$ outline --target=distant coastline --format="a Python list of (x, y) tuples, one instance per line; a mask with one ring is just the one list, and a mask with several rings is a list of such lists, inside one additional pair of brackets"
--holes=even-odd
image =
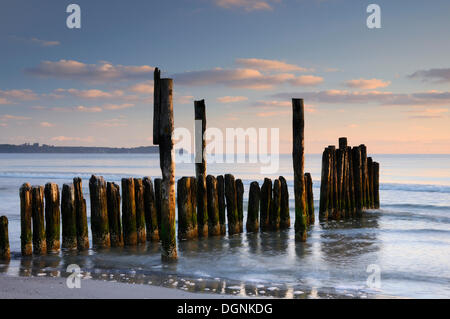
[[(35, 143), (34, 144), (26, 143), (21, 145), (5, 144), (0, 144), (0, 153), (89, 153), (96, 154), (100, 153), (113, 154), (121, 154), (125, 153), (138, 154), (153, 154), (159, 152), (159, 146), (142, 146), (130, 148), (97, 147), (71, 146), (57, 146)], [(179, 151), (183, 152), (182, 150)]]

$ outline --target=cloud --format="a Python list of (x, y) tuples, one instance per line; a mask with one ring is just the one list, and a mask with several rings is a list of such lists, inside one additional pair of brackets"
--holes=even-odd
[(223, 96), (225, 97), (221, 97), (217, 98), (217, 101), (221, 103), (234, 103), (248, 100), (248, 98), (243, 96)]
[(86, 107), (81, 105), (74, 108), (78, 111), (83, 112), (96, 113), (101, 112), (104, 110), (100, 107), (96, 106), (90, 107)]
[(55, 62), (49, 61), (44, 61), (35, 67), (25, 69), (25, 73), (37, 76), (46, 77), (51, 77), (75, 80), (92, 81), (94, 82), (101, 81), (134, 80), (139, 79), (152, 78), (153, 76), (154, 67), (146, 65), (138, 66), (134, 66), (114, 65), (106, 61), (102, 61), (97, 64), (87, 64), (73, 60), (65, 60), (63, 59)]
[(10, 115), (7, 114), (5, 115), (0, 116), (0, 120), (4, 121), (11, 120), (31, 120), (31, 118), (29, 117), (20, 116)]
[(410, 118), (424, 119), (429, 118), (444, 118), (445, 116), (449, 111), (447, 108), (425, 108), (427, 109), (416, 111), (410, 111), (411, 115)]
[(282, 99), (290, 99), (293, 97), (299, 97), (303, 98), (307, 101), (311, 101), (323, 103), (358, 103), (362, 104), (369, 103), (373, 103), (381, 105), (401, 105), (414, 106), (445, 105), (450, 103), (450, 92), (433, 91), (412, 93), (407, 94), (403, 93), (398, 93), (374, 91), (358, 91), (336, 90), (326, 90), (328, 91), (305, 92), (298, 92), (280, 93), (272, 95), (273, 98)]
[(285, 62), (281, 61), (264, 59), (258, 59), (254, 58), (242, 59), (236, 59), (236, 64), (240, 65), (246, 68), (251, 68), (256, 69), (262, 71), (270, 71), (287, 72), (291, 72), (295, 71), (302, 72), (313, 71), (293, 64), (289, 64)]
[(29, 89), (16, 89), (12, 90), (0, 90), (0, 104), (13, 104), (17, 101), (30, 101), (35, 100), (39, 98), (39, 95)]
[(223, 85), (234, 88), (244, 88), (258, 90), (270, 89), (277, 85), (289, 83), (295, 86), (307, 86), (316, 85), (322, 82), (323, 78), (312, 76), (301, 76), (297, 77), (293, 74), (287, 73), (272, 74), (268, 75), (262, 73), (258, 70), (245, 68), (229, 69), (216, 68), (211, 70), (199, 71), (191, 71), (172, 75), (178, 85), (195, 86)]
[(142, 82), (132, 86), (128, 89), (132, 92), (134, 92), (144, 94), (153, 94), (154, 88), (154, 84), (153, 80), (149, 80), (149, 81)]
[(425, 81), (431, 80), (437, 83), (445, 83), (450, 82), (450, 68), (433, 68), (435, 69), (423, 70), (419, 70), (408, 76), (410, 78), (419, 78)]
[(54, 124), (47, 122), (41, 122), (40, 125), (42, 127), (48, 128), (50, 127), (54, 127)]
[[(257, 114), (257, 116), (262, 117), (275, 115), (286, 114), (290, 114), (291, 110), (282, 110), (284, 109), (292, 107), (292, 101), (290, 100), (283, 101), (277, 100), (261, 100), (254, 103), (253, 102), (253, 106), (257, 107), (264, 110), (269, 112), (262, 112)], [(311, 104), (305, 104), (305, 111), (309, 113), (314, 113), (318, 110)]]
[(114, 119), (110, 119), (96, 122), (92, 122), (91, 125), (98, 127), (106, 128), (123, 127), (129, 126), (123, 118), (112, 118)]
[(383, 88), (388, 86), (392, 83), (389, 81), (384, 81), (380, 79), (372, 78), (374, 79), (366, 79), (360, 78), (362, 79), (356, 79), (345, 82), (346, 87), (362, 89), (371, 90), (379, 88)]
[(133, 107), (136, 105), (129, 103), (124, 103), (122, 104), (105, 104), (103, 107), (103, 109), (108, 110), (120, 110)]
[(111, 92), (108, 92), (96, 89), (82, 90), (72, 88), (70, 89), (62, 89), (60, 88), (55, 90), (58, 93), (68, 93), (73, 96), (80, 98), (87, 99), (109, 99), (122, 97), (125, 95), (124, 91), (120, 90), (116, 90)]
[(215, 4), (220, 7), (227, 9), (231, 9), (236, 8), (243, 9), (246, 11), (270, 10), (274, 9), (272, 7), (269, 3), (269, 1), (259, 0), (215, 0)]
[(91, 136), (83, 138), (84, 137), (76, 137), (60, 136), (56, 136), (51, 139), (52, 141), (63, 142), (83, 142), (92, 143), (94, 140), (95, 139)]
[(36, 38), (31, 38), (30, 40), (31, 42), (39, 45), (45, 47), (49, 47), (61, 45), (59, 41), (49, 41), (43, 40)]
[(175, 103), (182, 104), (188, 104), (193, 103), (195, 97), (187, 95), (185, 96), (176, 96), (175, 99)]

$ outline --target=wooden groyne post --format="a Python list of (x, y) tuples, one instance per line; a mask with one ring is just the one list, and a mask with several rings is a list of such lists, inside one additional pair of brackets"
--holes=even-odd
[(146, 237), (147, 239), (146, 232), (145, 216), (144, 199), (144, 191), (143, 182), (141, 178), (134, 178), (135, 195), (136, 215), (136, 227), (138, 243), (142, 244), (146, 242)]
[(208, 228), (209, 236), (217, 236), (221, 235), (220, 219), (219, 212), (219, 204), (217, 186), (217, 181), (215, 177), (209, 174), (206, 179), (207, 187), (207, 200), (208, 222)]
[(144, 177), (143, 181), (144, 189), (144, 196), (145, 216), (146, 224), (147, 240), (152, 241), (159, 241), (159, 237), (158, 220), (157, 216), (155, 195), (152, 181), (150, 177)]
[(10, 259), (10, 247), (9, 243), (8, 226), (8, 218), (5, 216), (1, 216), (0, 219), (0, 260), (5, 261), (9, 261)]
[(23, 256), (28, 256), (32, 255), (32, 190), (30, 184), (24, 183), (21, 187), (19, 192), (20, 196), (21, 226), (21, 252)]
[(121, 203), (120, 186), (112, 182), (107, 182), (107, 206), (109, 226), (110, 237), (111, 247), (121, 247), (124, 245), (121, 218), (120, 212), (121, 208)]
[(84, 198), (82, 191), (82, 179), (77, 177), (73, 179), (73, 181), (75, 200), (76, 224), (77, 230), (77, 245), (79, 250), (84, 250), (89, 249), (89, 240), (88, 229), (87, 216), (86, 201)]
[(60, 202), (59, 189), (57, 184), (51, 183), (47, 183), (44, 188), (45, 202), (45, 214), (46, 230), (47, 252), (50, 253), (55, 253), (59, 252), (60, 248)]
[(227, 210), (228, 230), (229, 235), (236, 234), (240, 232), (239, 217), (238, 213), (237, 204), (236, 185), (234, 176), (231, 174), (225, 174), (225, 193)]
[(247, 232), (259, 232), (259, 215), (260, 199), (261, 193), (260, 188), (258, 182), (255, 181), (250, 184), (249, 194), (248, 209), (246, 227)]
[(269, 213), (269, 221), (270, 229), (274, 231), (279, 230), (280, 224), (280, 216), (281, 194), (281, 184), (279, 180), (275, 178), (273, 185), (271, 203)]
[(219, 210), (219, 220), (221, 232), (221, 236), (226, 234), (226, 215), (225, 194), (225, 183), (223, 175), (220, 175), (216, 177), (217, 183), (218, 204)]
[(305, 193), (304, 172), (304, 103), (303, 99), (292, 99), (293, 113), (293, 154), (292, 152), (293, 159), (294, 181), (295, 205), (295, 236), (297, 241), (306, 241), (307, 235), (306, 199)]
[(92, 175), (89, 181), (89, 185), (91, 206), (91, 227), (93, 242), (94, 247), (101, 249), (110, 247), (110, 240), (109, 225), (107, 207), (106, 184), (103, 178), (104, 177)]
[(380, 206), (379, 187), (379, 169), (380, 167), (378, 162), (373, 162), (374, 170), (373, 174), (374, 182), (374, 208), (379, 210)]
[(308, 217), (308, 225), (313, 225), (315, 222), (314, 201), (313, 189), (313, 185), (312, 178), (310, 173), (305, 173), (305, 178), (306, 198)]
[(154, 188), (155, 186), (154, 192), (155, 190), (155, 203), (157, 219), (157, 226), (160, 234), (161, 230), (161, 187), (162, 179), (160, 178), (155, 178), (154, 183)]
[(160, 165), (162, 173), (160, 205), (161, 213), (161, 219), (160, 236), (162, 244), (161, 256), (164, 261), (177, 260), (175, 213), (176, 206), (175, 187), (175, 169), (173, 143), (172, 137), (174, 128), (173, 107), (173, 79), (161, 79), (159, 69), (155, 68), (155, 78), (154, 90), (154, 123), (153, 121), (154, 133), (153, 140), (155, 144), (159, 145), (160, 159)]
[(243, 205), (244, 187), (243, 183), (241, 179), (237, 179), (235, 182), (237, 207), (238, 214), (239, 230), (242, 234), (243, 230), (243, 224), (244, 214)]
[(196, 208), (196, 181), (194, 177), (184, 177), (179, 179), (177, 183), (177, 195), (178, 217), (178, 240), (186, 240), (198, 237), (197, 215)]
[(260, 213), (260, 229), (261, 231), (265, 231), (269, 230), (270, 224), (270, 214), (272, 195), (272, 180), (268, 178), (265, 178), (263, 184), (261, 188)]
[(208, 222), (207, 199), (206, 170), (206, 156), (205, 151), (206, 143), (204, 134), (206, 130), (206, 107), (204, 99), (198, 101), (194, 101), (195, 121), (195, 168), (197, 184), (197, 216), (199, 236), (204, 237), (208, 236)]
[(136, 216), (135, 190), (133, 178), (122, 178), (121, 182), (122, 190), (122, 217), (123, 233), (124, 245), (129, 246), (133, 246), (137, 245), (138, 241), (137, 231)]
[(280, 229), (288, 229), (290, 226), (290, 218), (289, 199), (289, 195), (288, 188), (286, 180), (283, 176), (279, 176), (279, 180), (281, 185), (281, 191), (280, 212)]
[(47, 250), (45, 230), (44, 207), (44, 186), (32, 186), (32, 213), (33, 235), (33, 253), (37, 255), (42, 255), (46, 254)]
[(74, 188), (73, 184), (64, 184), (62, 188), (61, 201), (61, 209), (62, 231), (62, 248), (69, 250), (77, 250), (77, 231), (76, 218), (75, 199), (75, 195)]

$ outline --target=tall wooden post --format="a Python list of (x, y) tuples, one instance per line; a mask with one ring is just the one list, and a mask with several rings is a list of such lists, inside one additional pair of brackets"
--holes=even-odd
[(58, 185), (53, 183), (47, 183), (44, 190), (45, 200), (45, 212), (46, 230), (47, 252), (50, 253), (54, 253), (59, 252), (60, 248), (60, 199)]
[(91, 227), (93, 239), (93, 245), (98, 248), (109, 248), (110, 246), (109, 222), (108, 219), (107, 207), (106, 184), (103, 178), (104, 177), (92, 175), (89, 181), (90, 196), (91, 204)]
[(124, 245), (123, 240), (123, 236), (121, 223), (120, 208), (121, 204), (120, 187), (116, 184), (112, 182), (107, 182), (107, 205), (109, 225), (111, 246), (114, 247), (121, 247)]
[(20, 189), (19, 194), (20, 192), (21, 222), (21, 252), (23, 256), (27, 256), (32, 255), (32, 198), (31, 187), (29, 183), (24, 183)]
[(122, 215), (123, 233), (124, 245), (129, 246), (133, 246), (137, 245), (138, 241), (137, 231), (136, 216), (135, 190), (133, 178), (122, 178), (121, 182), (122, 186)]
[(247, 217), (246, 228), (247, 232), (259, 232), (259, 218), (258, 213), (259, 215), (260, 197), (260, 188), (258, 182), (252, 182), (250, 185), (248, 205), (248, 212)]
[(263, 184), (261, 188), (260, 214), (260, 227), (261, 231), (265, 231), (269, 230), (270, 226), (270, 214), (272, 195), (272, 183), (271, 179), (267, 178), (265, 178)]
[(208, 222), (207, 199), (206, 176), (206, 155), (205, 151), (206, 143), (204, 134), (206, 130), (206, 121), (205, 100), (201, 100), (197, 101), (194, 101), (195, 121), (195, 166), (197, 185), (197, 213), (199, 236), (208, 236)]
[(168, 261), (177, 260), (175, 213), (176, 207), (175, 184), (175, 168), (173, 142), (172, 137), (174, 128), (173, 105), (173, 79), (160, 79), (160, 105), (159, 128), (159, 139), (160, 165), (162, 173), (161, 192), (161, 227), (160, 236), (162, 243), (161, 255), (163, 260)]
[(153, 144), (155, 145), (159, 145), (160, 115), (161, 92), (160, 85), (160, 79), (161, 81), (160, 74), (161, 76), (159, 68), (155, 68), (154, 73), (154, 103), (153, 124)]
[(10, 259), (10, 247), (9, 243), (8, 224), (8, 220), (6, 216), (1, 216), (0, 219), (0, 260), (5, 261), (9, 261)]
[(280, 229), (286, 229), (290, 227), (290, 220), (289, 199), (289, 195), (288, 188), (286, 180), (283, 176), (279, 176), (279, 180), (281, 185), (281, 192), (280, 213)]
[(226, 215), (225, 194), (225, 183), (223, 175), (219, 175), (218, 177), (217, 175), (217, 189), (218, 197), (219, 215), (219, 219), (221, 231), (221, 234), (224, 235), (226, 234)]
[(45, 230), (44, 213), (44, 186), (32, 186), (32, 212), (33, 234), (33, 253), (37, 255), (42, 255), (46, 254), (47, 250)]
[(196, 181), (194, 177), (183, 177), (177, 181), (177, 195), (178, 217), (178, 239), (181, 240), (187, 239), (186, 240), (198, 237), (197, 215), (196, 210), (196, 194), (195, 190), (196, 186)]
[(134, 178), (135, 195), (136, 215), (136, 226), (138, 242), (142, 244), (146, 242), (146, 228), (145, 219), (144, 196), (144, 191), (143, 182), (141, 178)]
[(295, 205), (295, 228), (296, 240), (302, 241), (306, 241), (307, 236), (306, 203), (304, 181), (304, 103), (303, 99), (292, 99), (293, 113), (293, 154), (292, 152), (293, 159), (294, 181)]
[(87, 223), (86, 201), (83, 196), (82, 189), (82, 182), (81, 178), (74, 178), (73, 181), (75, 197), (76, 224), (77, 230), (77, 245), (79, 250), (84, 250), (89, 248), (88, 224)]
[(227, 211), (228, 230), (229, 236), (240, 232), (239, 219), (237, 206), (236, 185), (234, 176), (230, 174), (225, 174), (225, 191)]
[(77, 250), (77, 233), (76, 220), (75, 199), (75, 195), (74, 188), (73, 184), (64, 184), (62, 189), (61, 200), (61, 208), (62, 230), (62, 248), (69, 250)]
[(152, 181), (150, 177), (144, 177), (143, 181), (144, 189), (144, 198), (145, 214), (146, 226), (147, 240), (152, 241), (159, 241), (158, 218), (157, 219), (156, 202), (155, 195)]

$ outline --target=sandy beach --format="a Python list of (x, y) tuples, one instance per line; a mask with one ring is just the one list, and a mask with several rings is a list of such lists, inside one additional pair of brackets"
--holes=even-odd
[(240, 298), (236, 296), (201, 293), (195, 293), (185, 292), (179, 289), (174, 289), (156, 286), (139, 284), (133, 284), (85, 279), (81, 281), (81, 288), (77, 288), (69, 289), (66, 284), (66, 278), (55, 277), (51, 278), (35, 277), (17, 277), (0, 275), (0, 299), (217, 299)]

